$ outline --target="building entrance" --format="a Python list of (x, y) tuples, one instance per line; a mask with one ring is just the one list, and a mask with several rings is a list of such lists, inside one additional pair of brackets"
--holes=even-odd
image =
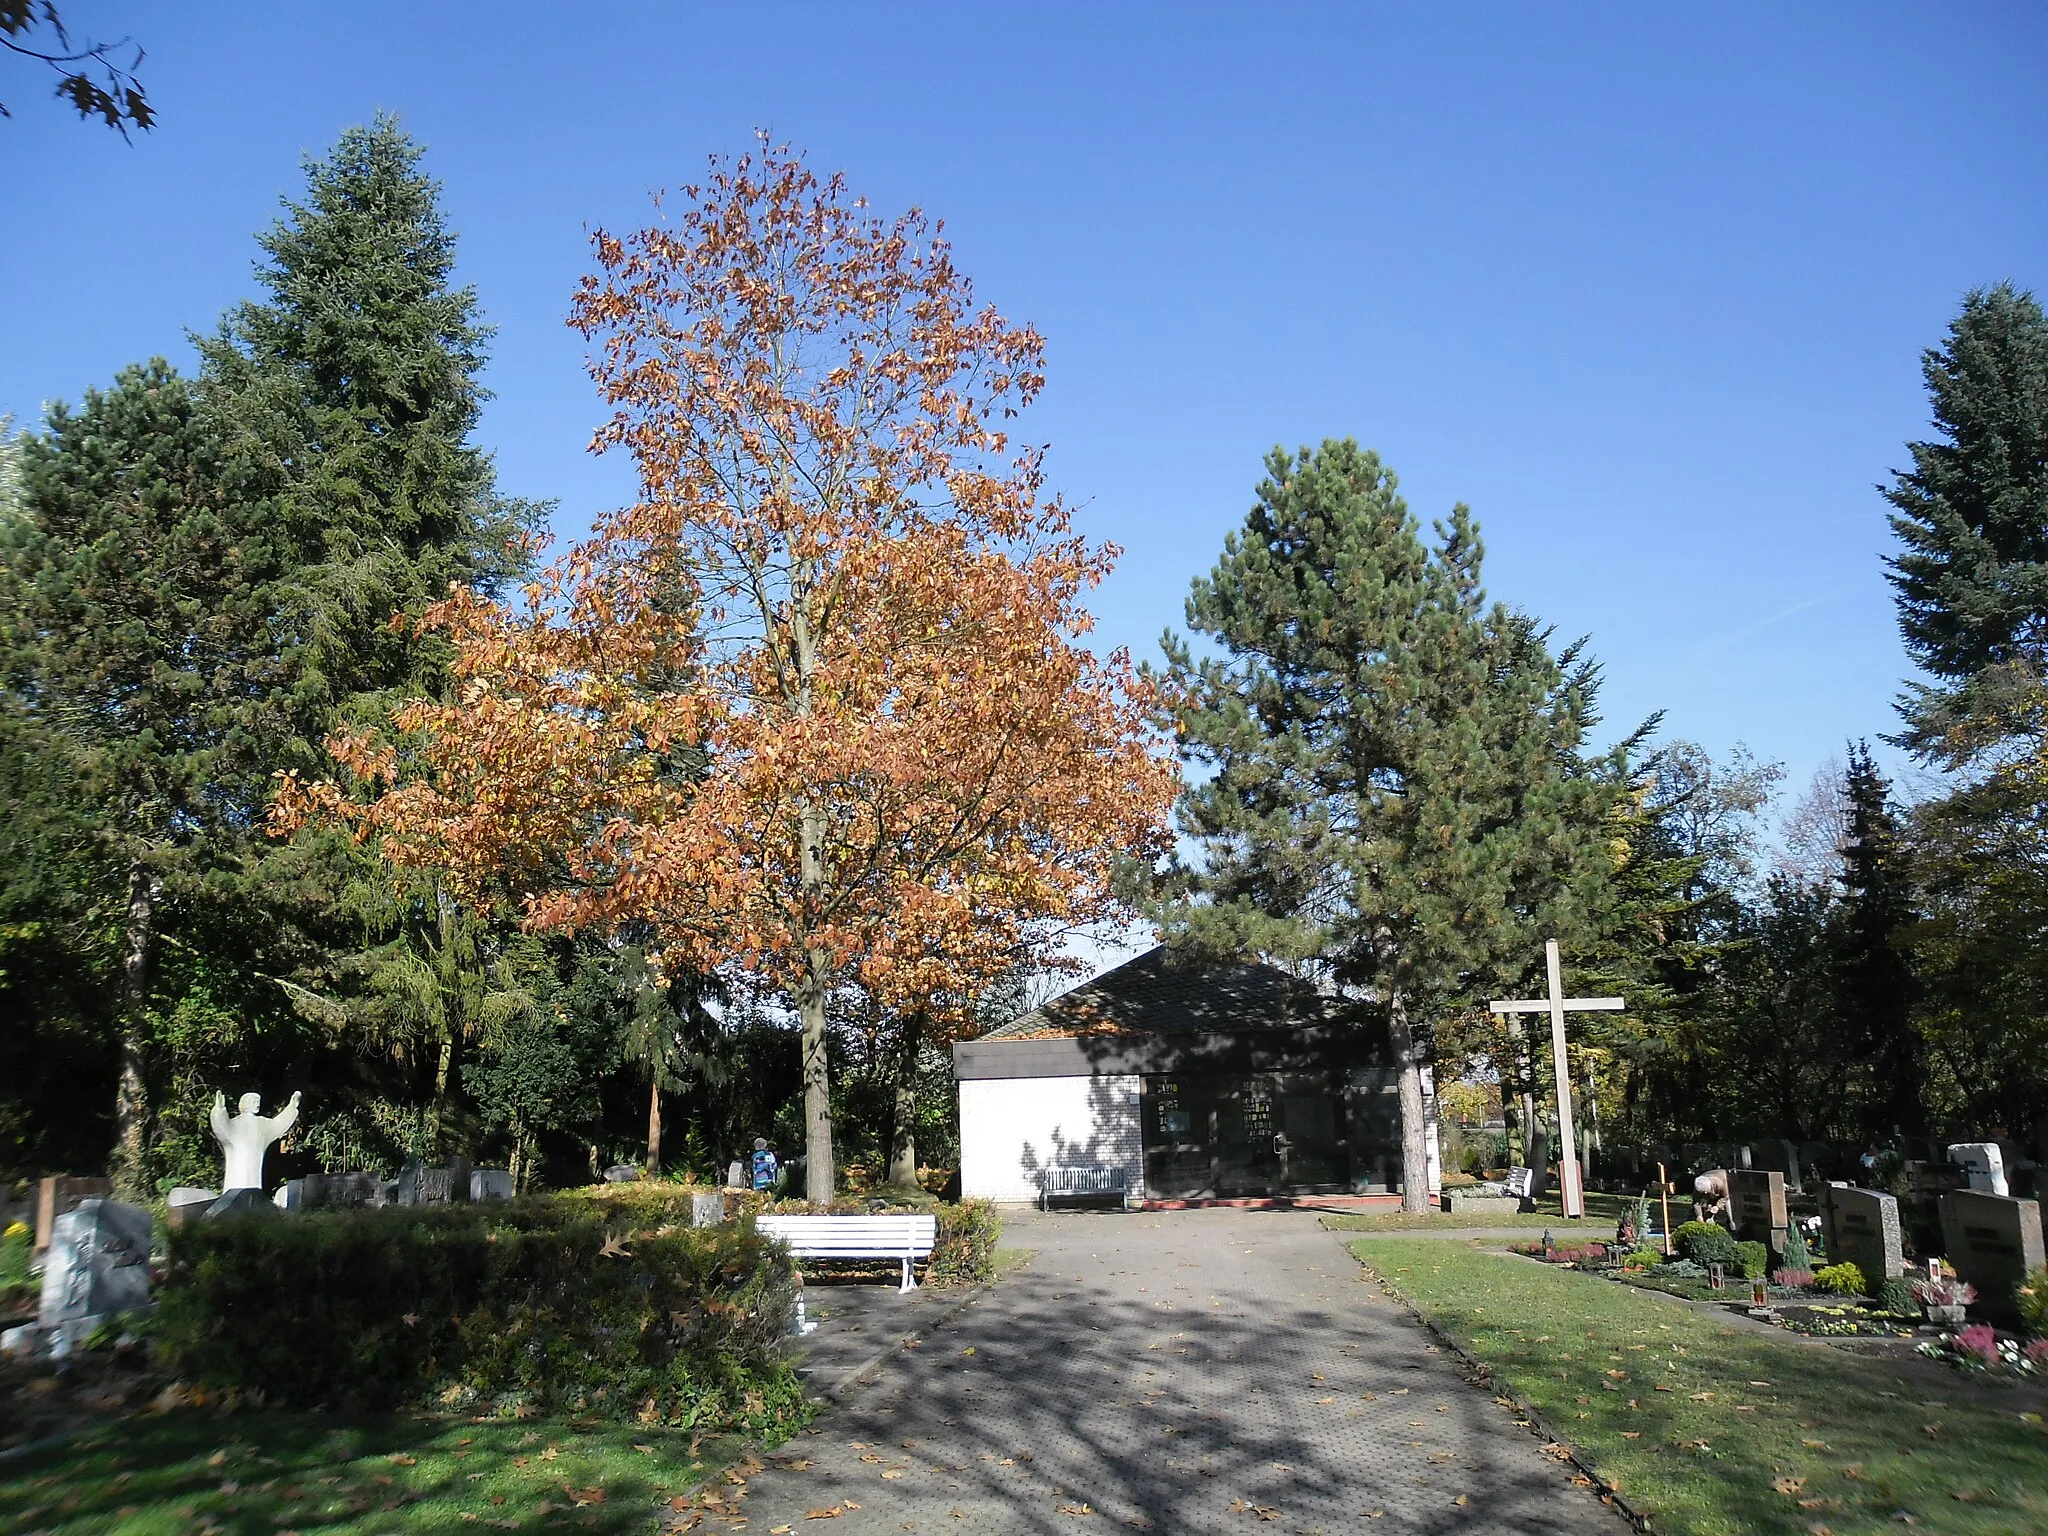
[(1221, 1198), (1343, 1192), (1351, 1187), (1344, 1098), (1324, 1074), (1192, 1075), (1144, 1078), (1142, 1128), (1148, 1195), (1165, 1199)]

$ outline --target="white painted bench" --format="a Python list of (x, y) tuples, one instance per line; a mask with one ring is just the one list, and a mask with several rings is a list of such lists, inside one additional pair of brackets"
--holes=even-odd
[(1126, 1209), (1130, 1209), (1132, 1193), (1127, 1170), (1123, 1167), (1097, 1166), (1050, 1166), (1040, 1171), (1040, 1209), (1048, 1209), (1051, 1198), (1077, 1198), (1105, 1195), (1118, 1195)]
[(851, 1260), (895, 1259), (901, 1263), (901, 1292), (916, 1288), (912, 1262), (930, 1256), (936, 1241), (936, 1216), (896, 1213), (871, 1215), (762, 1215), (756, 1220), (759, 1233), (784, 1242), (798, 1259)]

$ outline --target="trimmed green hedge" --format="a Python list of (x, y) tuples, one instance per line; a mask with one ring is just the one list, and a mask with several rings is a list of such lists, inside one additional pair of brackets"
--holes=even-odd
[[(996, 1249), (1002, 1227), (993, 1204), (984, 1200), (949, 1202), (897, 1190), (865, 1198), (846, 1196), (824, 1207), (796, 1199), (778, 1200), (749, 1190), (725, 1192), (727, 1208), (744, 1216), (763, 1214), (866, 1214), (880, 1212), (912, 1212), (936, 1216), (938, 1228), (926, 1278), (936, 1285), (977, 1284), (994, 1278)], [(628, 1219), (639, 1222), (689, 1222), (692, 1187), (663, 1180), (592, 1186), (564, 1191), (554, 1197), (565, 1204), (612, 1212), (615, 1220)]]
[(275, 1406), (384, 1410), (424, 1404), (475, 1413), (560, 1413), (772, 1434), (802, 1416), (803, 1392), (777, 1344), (788, 1330), (794, 1304), (794, 1276), (786, 1256), (745, 1222), (697, 1231), (587, 1204), (538, 1198), (505, 1206), (404, 1208), (188, 1223), (170, 1235), (169, 1270), (151, 1332), (167, 1367), (216, 1389), (258, 1394)]

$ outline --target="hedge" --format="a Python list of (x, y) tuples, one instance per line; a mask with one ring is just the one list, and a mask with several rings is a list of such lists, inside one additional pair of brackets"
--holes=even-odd
[[(725, 1191), (727, 1209), (743, 1217), (761, 1214), (866, 1214), (888, 1212), (931, 1214), (937, 1219), (937, 1231), (926, 1279), (936, 1285), (977, 1284), (995, 1277), (994, 1257), (1001, 1229), (994, 1206), (985, 1200), (945, 1201), (902, 1191), (862, 1198), (847, 1196), (821, 1207), (798, 1199), (777, 1200), (762, 1192)], [(560, 1192), (555, 1198), (570, 1205), (614, 1213), (614, 1218), (648, 1223), (689, 1221), (691, 1195), (707, 1188), (656, 1180), (589, 1186)]]
[(162, 1363), (189, 1379), (282, 1406), (384, 1410), (425, 1404), (475, 1413), (558, 1413), (770, 1434), (803, 1414), (800, 1383), (778, 1347), (794, 1311), (794, 1276), (786, 1254), (744, 1222), (699, 1230), (614, 1217), (591, 1205), (541, 1198), (500, 1206), (463, 1206), (264, 1216), (187, 1224), (170, 1235), (168, 1269), (152, 1331)]

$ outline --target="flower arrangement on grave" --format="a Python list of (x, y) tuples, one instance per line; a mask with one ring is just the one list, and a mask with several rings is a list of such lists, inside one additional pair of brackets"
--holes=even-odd
[(18, 1221), (9, 1224), (0, 1236), (0, 1286), (27, 1283), (30, 1277), (32, 1230), (24, 1223)]
[(1976, 1324), (1915, 1347), (1917, 1353), (1969, 1372), (2003, 1372), (2030, 1377), (2048, 1372), (2048, 1339), (2037, 1339), (2023, 1345), (2015, 1339), (1999, 1337), (1989, 1324)]
[(1633, 1249), (1641, 1242), (1648, 1223), (1648, 1197), (1641, 1197), (1624, 1208), (1617, 1225), (1616, 1245), (1624, 1249)]
[(1977, 1292), (1973, 1286), (1950, 1274), (1913, 1280), (1910, 1287), (1913, 1298), (1923, 1309), (1928, 1310), (1966, 1307), (1976, 1302)]

